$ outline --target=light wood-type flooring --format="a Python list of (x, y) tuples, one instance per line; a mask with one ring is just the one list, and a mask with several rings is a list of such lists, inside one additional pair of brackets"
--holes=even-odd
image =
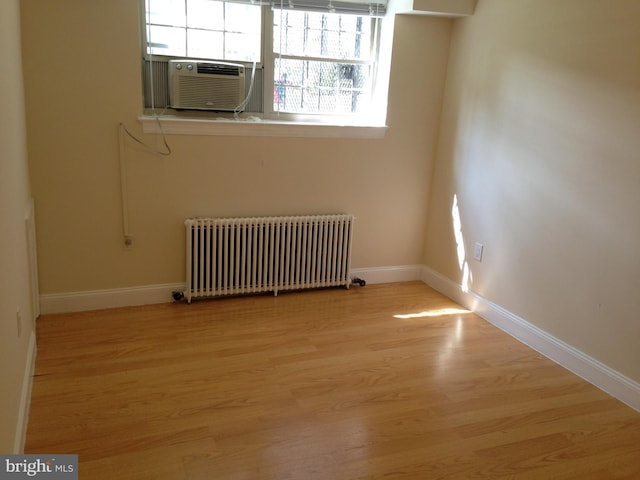
[(203, 301), (186, 304), (169, 304), (40, 317), (37, 327), (38, 351), (25, 453), (78, 453), (80, 480), (165, 479), (169, 480), (262, 479), (284, 480), (405, 479), (577, 479), (581, 480), (640, 479), (640, 414), (589, 384), (419, 282)]

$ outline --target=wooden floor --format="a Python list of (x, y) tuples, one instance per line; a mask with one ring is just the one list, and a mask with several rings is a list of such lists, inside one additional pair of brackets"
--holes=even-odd
[(25, 453), (78, 453), (80, 479), (168, 479), (172, 480), (253, 479), (556, 479), (640, 479), (640, 415), (419, 282), (266, 296), (224, 299), (187, 304), (171, 304), (42, 317), (38, 320), (38, 354)]

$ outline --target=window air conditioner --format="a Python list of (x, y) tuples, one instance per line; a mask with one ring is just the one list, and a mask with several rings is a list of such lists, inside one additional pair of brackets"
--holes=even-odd
[(217, 62), (210, 62), (182, 59), (182, 60), (169, 60), (169, 87), (171, 107), (177, 109), (207, 110), (220, 111), (235, 111), (245, 99), (245, 70), (243, 65), (237, 64)]

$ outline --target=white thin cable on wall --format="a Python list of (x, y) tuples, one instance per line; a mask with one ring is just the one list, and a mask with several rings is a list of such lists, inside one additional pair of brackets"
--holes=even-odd
[(256, 66), (256, 61), (254, 61), (253, 64), (251, 77), (250, 84), (248, 92), (245, 97), (245, 98), (239, 105), (235, 107), (233, 114), (235, 119), (238, 120), (239, 118), (239, 113), (241, 113), (250, 101), (254, 85)]
[[(129, 220), (128, 187), (127, 175), (126, 152), (126, 141), (127, 137), (133, 140), (149, 152), (161, 156), (170, 156), (172, 152), (164, 134), (162, 135), (165, 151), (150, 146), (139, 139), (128, 130), (124, 123), (120, 122), (118, 128), (119, 157), (120, 177), (121, 197), (123, 232), (124, 244), (131, 247), (133, 243), (133, 237), (130, 230)], [(160, 131), (162, 132), (162, 127), (158, 117), (156, 117)]]
[[(151, 146), (141, 140), (128, 130), (124, 123), (120, 122), (118, 128), (119, 160), (122, 216), (122, 225), (124, 244), (128, 247), (133, 246), (133, 237), (130, 230), (128, 194), (128, 184), (126, 154), (126, 142), (127, 136), (141, 146), (150, 153), (161, 156), (170, 156), (172, 152), (161, 124), (160, 117), (164, 111), (159, 116), (155, 110), (155, 97), (153, 75), (153, 54), (149, 50), (149, 82), (151, 97), (151, 106), (152, 114), (155, 118), (158, 125), (164, 148), (160, 149)], [(150, 39), (151, 35), (150, 28), (150, 10), (147, 8), (147, 46), (151, 43)]]
[(128, 199), (126, 164), (125, 149), (125, 137), (124, 139), (125, 129), (124, 125), (120, 122), (118, 131), (119, 133), (119, 154), (120, 176), (121, 198), (122, 216), (124, 244), (127, 246), (131, 246), (133, 242), (133, 239), (130, 233), (129, 224)]

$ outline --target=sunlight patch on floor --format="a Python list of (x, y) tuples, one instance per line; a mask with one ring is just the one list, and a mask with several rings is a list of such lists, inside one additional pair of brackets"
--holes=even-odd
[(471, 311), (469, 310), (457, 308), (446, 308), (442, 309), (438, 309), (421, 312), (417, 313), (403, 314), (394, 315), (394, 318), (405, 319), (414, 318), (431, 317), (435, 317), (458, 314), (471, 313)]

